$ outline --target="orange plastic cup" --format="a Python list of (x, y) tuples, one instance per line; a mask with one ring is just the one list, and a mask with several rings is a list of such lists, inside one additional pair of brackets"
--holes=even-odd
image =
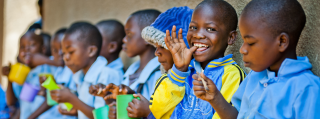
[(27, 77), (27, 76), (31, 69), (27, 66), (23, 64), (19, 63), (17, 63), (13, 65), (12, 64), (11, 69), (9, 75), (9, 81), (14, 82), (15, 82), (20, 85), (22, 85), (25, 81)]

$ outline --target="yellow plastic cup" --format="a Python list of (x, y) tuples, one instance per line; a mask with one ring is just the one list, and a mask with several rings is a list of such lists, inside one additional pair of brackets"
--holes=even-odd
[(9, 75), (9, 81), (14, 82), (15, 82), (20, 85), (22, 85), (25, 81), (27, 77), (27, 76), (31, 69), (27, 66), (23, 64), (19, 63), (17, 63), (13, 65), (12, 64), (11, 69)]

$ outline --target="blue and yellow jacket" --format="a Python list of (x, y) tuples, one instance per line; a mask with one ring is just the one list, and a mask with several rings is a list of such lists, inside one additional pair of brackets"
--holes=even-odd
[[(174, 119), (179, 118), (201, 118), (205, 119), (212, 118), (219, 118), (219, 116), (208, 102), (200, 99), (195, 96), (192, 88), (193, 86), (192, 82), (193, 80), (192, 75), (196, 73), (193, 65), (195, 60), (193, 59), (189, 68), (187, 72), (182, 72), (177, 70), (175, 66), (167, 73), (169, 74), (163, 74), (156, 83), (155, 91), (151, 97), (150, 102), (150, 109), (154, 117), (158, 119), (162, 118), (166, 119), (170, 118)], [(241, 82), (245, 77), (245, 73), (236, 63), (232, 58), (232, 53), (222, 58), (212, 60), (206, 67), (204, 70), (204, 74), (214, 82), (226, 100), (231, 104), (231, 99), (234, 93), (235, 93)], [(193, 105), (194, 100), (197, 102)]]

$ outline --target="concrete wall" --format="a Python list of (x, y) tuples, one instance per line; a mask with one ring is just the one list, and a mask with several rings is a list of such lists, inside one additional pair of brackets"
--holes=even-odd
[[(163, 12), (168, 9), (175, 6), (188, 6), (193, 9), (201, 0), (115, 0), (96, 0), (92, 1), (84, 0), (45, 0), (45, 15), (46, 22), (44, 25), (44, 30), (50, 33), (54, 33), (54, 31), (61, 27), (65, 27), (69, 26), (73, 22), (79, 20), (84, 20), (89, 21), (94, 24), (101, 20), (106, 19), (114, 18), (120, 20), (123, 24), (128, 16), (133, 12), (137, 10), (149, 8), (154, 8), (159, 10)], [(299, 56), (308, 56), (312, 64), (314, 65), (313, 72), (319, 76), (320, 74), (320, 65), (319, 58), (320, 52), (319, 48), (320, 44), (320, 39), (319, 35), (320, 31), (320, 1), (312, 0), (299, 0), (307, 14), (307, 25), (305, 29), (302, 34), (297, 51)], [(226, 53), (227, 54), (233, 53), (236, 61), (243, 67), (242, 58), (239, 49), (242, 43), (241, 38), (239, 34), (237, 41), (235, 45), (229, 47)], [(244, 7), (244, 6), (251, 0), (225, 0), (234, 6), (234, 7), (239, 15)], [(123, 53), (121, 57), (124, 57)]]
[[(0, 32), (4, 34), (2, 35), (4, 36), (0, 35), (0, 48), (1, 46), (0, 55), (2, 65), (8, 65), (9, 62), (14, 63), (16, 62), (16, 58), (18, 51), (19, 39), (21, 36), (34, 21), (36, 21), (39, 16), (38, 14), (37, 1), (38, 0), (0, 0), (1, 1), (0, 5), (4, 3), (4, 7), (1, 7), (0, 14), (0, 21), (1, 27)], [(2, 76), (2, 86), (6, 86), (7, 82), (6, 78)], [(2, 30), (3, 27), (3, 32)]]

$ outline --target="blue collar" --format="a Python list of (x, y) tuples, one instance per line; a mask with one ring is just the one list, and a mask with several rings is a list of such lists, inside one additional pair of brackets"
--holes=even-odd
[(96, 58), (96, 60), (91, 66), (84, 77), (84, 81), (92, 83), (93, 83), (97, 82), (95, 81), (98, 80), (98, 77), (103, 67), (105, 67), (107, 65), (107, 61), (104, 57), (100, 56)]
[(123, 68), (123, 64), (121, 58), (120, 57), (118, 58), (112, 62), (111, 62), (106, 66), (108, 67), (117, 69), (116, 68), (116, 67)]
[(275, 72), (271, 71), (267, 69), (259, 73), (263, 74), (263, 77), (265, 77), (265, 78), (261, 78), (260, 82), (261, 84), (266, 83), (270, 83), (275, 82), (280, 80), (284, 80), (289, 79), (284, 77), (291, 76), (294, 74), (298, 74), (296, 73), (302, 72), (306, 70), (311, 70), (312, 66), (307, 57), (297, 57), (297, 60), (288, 58), (283, 61), (279, 69), (278, 73), (278, 77), (275, 76)]

